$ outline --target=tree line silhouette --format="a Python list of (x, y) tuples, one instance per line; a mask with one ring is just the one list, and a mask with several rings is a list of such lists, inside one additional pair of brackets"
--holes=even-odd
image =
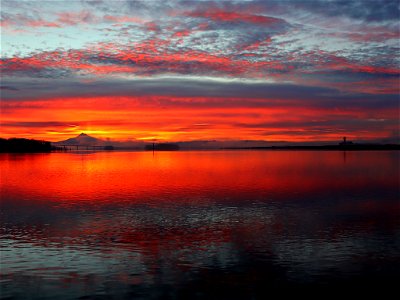
[(12, 153), (20, 153), (43, 152), (49, 152), (53, 149), (50, 142), (46, 141), (30, 139), (20, 138), (12, 138), (8, 139), (0, 138), (0, 152), (5, 153), (9, 152)]

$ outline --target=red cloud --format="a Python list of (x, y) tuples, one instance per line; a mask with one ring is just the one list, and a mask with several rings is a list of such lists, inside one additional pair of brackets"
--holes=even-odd
[(84, 23), (94, 23), (98, 21), (98, 18), (90, 12), (88, 11), (82, 11), (78, 12), (68, 12), (58, 13), (58, 17), (57, 21), (60, 23), (68, 25), (78, 25)]
[(347, 36), (350, 40), (358, 42), (382, 42), (386, 41), (390, 39), (399, 39), (400, 37), (400, 36), (399, 32), (395, 32), (388, 31), (384, 32), (375, 32), (355, 33), (351, 33), (347, 34)]
[(311, 51), (305, 54), (302, 54), (302, 59), (306, 62), (314, 66), (308, 70), (302, 70), (307, 73), (322, 72), (343, 71), (345, 72), (360, 73), (381, 74), (400, 75), (400, 69), (395, 67), (387, 66), (378, 66), (374, 65), (362, 64), (356, 61), (351, 61), (350, 59), (331, 53), (319, 50), (321, 51)]
[(37, 54), (30, 57), (20, 58), (13, 58), (1, 61), (1, 70), (10, 72), (35, 70), (39, 71), (48, 68), (69, 69), (82, 72), (100, 75), (119, 73), (132, 73), (137, 69), (133, 66), (103, 64), (98, 64), (88, 63), (89, 53), (82, 51), (74, 50), (76, 51), (60, 52), (56, 51)]
[(156, 32), (160, 30), (160, 29), (156, 22), (147, 22), (145, 25), (147, 30), (149, 31), (153, 31)]
[(172, 38), (181, 38), (189, 35), (193, 32), (192, 31), (185, 29), (184, 30), (176, 31), (172, 36)]
[(358, 73), (384, 74), (400, 75), (400, 70), (397, 68), (386, 67), (367, 65), (362, 65), (355, 62), (349, 61), (348, 59), (330, 54), (325, 55), (330, 61), (325, 64), (322, 64), (322, 67), (328, 68), (330, 70), (345, 70)]
[(399, 30), (393, 30), (379, 26), (380, 27), (373, 26), (365, 28), (356, 28), (356, 31), (352, 32), (333, 32), (325, 33), (322, 35), (330, 37), (347, 39), (354, 42), (361, 42), (365, 43), (374, 42), (383, 42), (394, 39), (400, 39), (400, 34)]
[[(355, 73), (386, 74), (399, 75), (400, 71), (397, 67), (366, 65), (329, 53), (321, 52), (311, 52), (302, 56), (302, 61), (306, 63), (305, 68), (300, 64), (296, 64), (298, 60), (290, 60), (290, 56), (285, 62), (280, 59), (254, 60), (246, 56), (234, 57), (226, 55), (190, 49), (174, 50), (171, 46), (171, 41), (154, 38), (143, 41), (132, 46), (125, 46), (111, 43), (101, 44), (91, 49), (79, 50), (43, 52), (27, 57), (21, 58), (17, 57), (1, 60), (1, 68), (4, 74), (24, 74), (24, 72), (30, 76), (36, 72), (51, 71), (57, 74), (57, 70), (63, 70), (68, 69), (73, 72), (83, 75), (85, 74), (110, 75), (123, 73), (134, 74), (138, 76), (148, 76), (156, 74), (174, 74), (220, 76), (230, 77), (267, 78), (282, 76), (296, 82), (301, 82), (301, 75), (305, 73), (309, 74), (330, 73), (334, 71), (341, 71)], [(247, 50), (257, 47), (260, 43), (255, 43), (249, 46)], [(390, 85), (385, 87), (386, 92), (392, 89)], [(331, 86), (335, 86), (335, 82), (325, 83)], [(263, 43), (270, 42), (267, 38)]]
[[(191, 35), (192, 33), (199, 32), (203, 31), (208, 29), (209, 25), (207, 22), (206, 22), (198, 24), (195, 28), (187, 29), (182, 29), (174, 32), (171, 36), (173, 38), (183, 38), (183, 37)], [(171, 26), (170, 30), (174, 30), (173, 26), (172, 28)], [(181, 23), (180, 25), (182, 25)]]
[[(60, 28), (66, 26), (73, 26), (86, 23), (89, 24), (93, 24), (100, 23), (101, 21), (117, 23), (137, 23), (142, 24), (146, 22), (142, 19), (137, 17), (126, 16), (122, 15), (113, 16), (115, 15), (106, 15), (101, 18), (93, 14), (89, 11), (82, 11), (78, 12), (62, 12), (57, 14), (58, 18), (56, 20), (50, 21), (43, 20), (42, 18), (34, 19), (19, 15), (14, 16), (12, 19), (4, 19), (0, 20), (0, 27), (13, 27), (17, 26), (22, 27), (24, 26), (29, 27), (49, 27)], [(153, 28), (151, 22), (147, 24), (149, 30), (154, 29), (154, 25)]]
[(271, 25), (280, 23), (285, 22), (281, 19), (260, 15), (253, 14), (247, 13), (240, 13), (231, 11), (227, 11), (222, 9), (217, 8), (208, 11), (204, 10), (195, 11), (189, 12), (185, 12), (184, 15), (192, 17), (197, 17), (210, 19), (214, 21), (231, 22), (240, 22), (256, 24), (265, 25)]
[(272, 39), (269, 37), (265, 39), (260, 41), (257, 41), (251, 44), (244, 47), (243, 50), (256, 50), (262, 45), (264, 45), (272, 42)]
[(0, 20), (0, 25), (5, 28), (10, 27), (20, 26), (35, 27), (33, 28), (40, 27), (54, 27), (58, 28), (61, 27), (60, 24), (56, 23), (57, 22), (46, 21), (40, 18), (38, 19), (33, 19), (18, 15), (12, 19), (6, 19)]
[(41, 20), (35, 20), (27, 23), (28, 26), (33, 27), (52, 27), (59, 28), (62, 27), (58, 24), (54, 22), (49, 22)]
[(144, 23), (144, 20), (140, 18), (127, 16), (120, 16), (106, 15), (102, 18), (106, 21), (117, 23)]

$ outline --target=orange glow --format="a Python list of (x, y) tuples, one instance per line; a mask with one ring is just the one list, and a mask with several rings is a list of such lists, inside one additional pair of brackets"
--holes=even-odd
[[(53, 99), (34, 101), (2, 102), (1, 132), (3, 137), (25, 137), (57, 141), (72, 137), (82, 132), (101, 138), (109, 138), (119, 140), (128, 140), (132, 139), (145, 140), (187, 141), (194, 140), (248, 140), (289, 141), (336, 140), (344, 134), (350, 138), (377, 138), (389, 136), (395, 128), (391, 126), (382, 127), (382, 120), (396, 118), (396, 111), (390, 110), (359, 111), (354, 109), (337, 109), (299, 106), (294, 109), (292, 103), (274, 101), (280, 105), (265, 107), (242, 107), (241, 103), (246, 103), (246, 99), (194, 98), (174, 98), (165, 96), (129, 97), (97, 97)], [(357, 120), (368, 122), (368, 130), (363, 126), (358, 125), (345, 129), (338, 125), (328, 125), (336, 120)], [(213, 103), (223, 102), (235, 104), (230, 107), (213, 107)]]

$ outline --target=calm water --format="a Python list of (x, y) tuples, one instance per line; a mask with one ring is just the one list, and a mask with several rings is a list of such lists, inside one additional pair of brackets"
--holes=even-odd
[(150, 299), (167, 298), (265, 299), (271, 290), (292, 288), (339, 287), (365, 288), (370, 287), (393, 287), (400, 278), (400, 227), (399, 152), (245, 151), (198, 152), (143, 152), (58, 153), (19, 155), (0, 154), (1, 180), (1, 298), (58, 299)]

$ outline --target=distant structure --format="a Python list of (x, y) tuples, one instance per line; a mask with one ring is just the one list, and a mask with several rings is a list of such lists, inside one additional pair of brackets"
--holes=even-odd
[(346, 137), (343, 137), (343, 141), (338, 144), (342, 146), (350, 145), (354, 145), (352, 141), (347, 141)]

